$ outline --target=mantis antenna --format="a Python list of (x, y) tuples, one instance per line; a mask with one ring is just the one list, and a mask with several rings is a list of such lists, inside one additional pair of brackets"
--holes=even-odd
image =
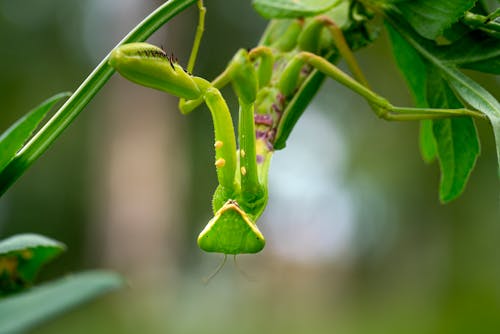
[(242, 269), (241, 268), (238, 263), (237, 259), (237, 255), (236, 253), (233, 257), (234, 265), (235, 267), (242, 276), (249, 281), (252, 282), (258, 281), (253, 277), (251, 276)]
[(208, 284), (212, 278), (216, 276), (222, 269), (227, 261), (227, 254), (224, 254), (223, 260), (221, 262), (217, 267), (213, 273), (212, 273), (207, 277), (203, 279), (203, 283), (206, 284)]

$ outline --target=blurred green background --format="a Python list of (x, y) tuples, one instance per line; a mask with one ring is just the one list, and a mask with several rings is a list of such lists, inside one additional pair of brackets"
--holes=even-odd
[[(43, 271), (41, 281), (90, 268), (110, 268), (127, 276), (129, 287), (86, 305), (36, 329), (33, 333), (480, 333), (500, 333), (500, 224), (499, 187), (492, 131), (485, 122), (477, 122), (483, 149), (464, 195), (449, 205), (438, 204), (439, 170), (437, 164), (425, 165), (418, 154), (418, 123), (390, 123), (377, 119), (363, 100), (335, 82), (326, 83), (290, 138), (287, 149), (275, 153), (271, 167), (269, 205), (260, 223), (269, 243), (260, 255), (238, 256), (238, 266), (252, 279), (246, 279), (230, 261), (207, 287), (201, 281), (218, 265), (221, 256), (202, 253), (196, 246), (196, 236), (210, 217), (211, 195), (217, 183), (213, 163), (213, 132), (209, 112), (198, 112), (183, 117), (176, 109), (176, 100), (159, 92), (134, 85), (115, 75), (57, 142), (0, 200), (0, 238), (23, 232), (37, 232), (67, 243), (69, 251)], [(31, 108), (58, 91), (75, 90), (92, 69), (131, 28), (162, 2), (123, 0), (70, 0), (22, 1), (0, 0), (0, 127), (2, 131)], [(211, 79), (221, 71), (238, 48), (255, 46), (266, 22), (254, 13), (248, 1), (208, 0), (207, 27), (195, 73)], [(394, 63), (384, 31), (376, 43), (356, 54), (375, 90), (401, 106), (412, 102)], [(193, 7), (175, 18), (149, 41), (173, 51), (183, 65), (187, 62), (198, 16)], [(499, 99), (499, 78), (470, 73)], [(235, 105), (231, 90), (223, 90), (234, 111)]]

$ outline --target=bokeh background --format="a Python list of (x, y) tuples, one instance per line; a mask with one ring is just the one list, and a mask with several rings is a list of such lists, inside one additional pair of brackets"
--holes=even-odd
[[(291, 136), (286, 149), (275, 154), (270, 171), (270, 201), (260, 225), (269, 242), (261, 254), (238, 257), (238, 267), (246, 273), (245, 277), (231, 261), (207, 286), (201, 282), (219, 263), (222, 256), (202, 253), (196, 246), (196, 236), (211, 216), (211, 195), (216, 186), (210, 113), (199, 111), (184, 117), (176, 110), (176, 99), (156, 91), (139, 87), (115, 75), (55, 144), (0, 200), (0, 238), (27, 231), (44, 234), (68, 244), (68, 252), (44, 269), (40, 281), (87, 269), (104, 268), (120, 271), (128, 280), (128, 287), (68, 313), (37, 328), (35, 333), (500, 333), (500, 226), (499, 187), (492, 131), (484, 121), (477, 123), (483, 150), (463, 196), (446, 206), (438, 201), (439, 170), (437, 164), (425, 165), (418, 154), (418, 123), (390, 123), (377, 119), (363, 100), (335, 82), (327, 81)], [(162, 1), (106, 0), (68, 0), (22, 1), (0, 0), (0, 127), (2, 131), (31, 108), (58, 91), (75, 90), (94, 67), (128, 31)], [(249, 1), (208, 0), (206, 31), (195, 73), (209, 79), (219, 74), (238, 48), (254, 46), (267, 23), (252, 10)], [(410, 97), (392, 58), (384, 31), (375, 44), (357, 53), (359, 60), (375, 90), (399, 105), (411, 105)], [(187, 62), (197, 20), (197, 11), (191, 7), (149, 39), (175, 53), (182, 65)], [(471, 74), (499, 99), (499, 78)], [(222, 91), (235, 109), (231, 90)]]

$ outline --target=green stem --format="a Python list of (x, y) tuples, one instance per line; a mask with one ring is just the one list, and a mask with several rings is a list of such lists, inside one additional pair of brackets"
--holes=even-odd
[(187, 69), (188, 73), (193, 73), (193, 71), (197, 56), (201, 40), (203, 35), (204, 29), (206, 9), (203, 4), (203, 0), (198, 0), (197, 4), (199, 12), (199, 19), (197, 27), (194, 41), (190, 57), (188, 62)]
[[(108, 64), (109, 53), (65, 103), (22, 149), (5, 169), (0, 174), (0, 194), (3, 194), (28, 168), (37, 159), (42, 155), (59, 136), (64, 130), (78, 115), (109, 79), (115, 70)], [(134, 42), (140, 42), (145, 40), (168, 21), (191, 5), (197, 0), (171, 0), (161, 6), (147, 17), (132, 30), (118, 45)]]

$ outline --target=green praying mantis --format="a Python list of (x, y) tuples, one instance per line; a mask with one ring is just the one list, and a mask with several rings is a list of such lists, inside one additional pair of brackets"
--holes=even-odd
[[(371, 90), (350, 49), (357, 47), (348, 45), (345, 35), (358, 33), (363, 28), (362, 24), (339, 27), (334, 20), (336, 8), (324, 14), (306, 18), (274, 20), (269, 24), (257, 46), (249, 50), (239, 50), (222, 73), (211, 82), (192, 74), (204, 26), (205, 8), (201, 0), (198, 2), (199, 22), (190, 58), (185, 70), (174, 57), (167, 55), (163, 49), (146, 43), (133, 43), (120, 46), (112, 52), (109, 62), (122, 76), (138, 84), (164, 91), (180, 98), (179, 109), (184, 114), (188, 114), (204, 102), (210, 111), (213, 120), (215, 136), (215, 164), (219, 184), (213, 196), (213, 217), (199, 235), (198, 244), (203, 251), (235, 255), (260, 252), (265, 247), (265, 239), (256, 224), (266, 207), (268, 196), (268, 173), (272, 155), (277, 150), (283, 149), (294, 126), (319, 88), (325, 77), (331, 78), (357, 93), (366, 100), (379, 118), (392, 121), (407, 121), (459, 116), (484, 117), (480, 112), (467, 109), (442, 109), (397, 107)], [(239, 102), (238, 141), (236, 139), (230, 112), (225, 100), (219, 89), (231, 83)], [(345, 60), (353, 76), (347, 74), (333, 64), (341, 59)]]

